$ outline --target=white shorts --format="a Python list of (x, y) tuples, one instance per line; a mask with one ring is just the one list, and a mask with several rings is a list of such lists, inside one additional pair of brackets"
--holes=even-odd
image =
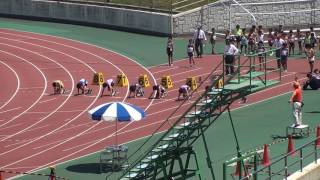
[(310, 63), (314, 63), (315, 61), (315, 57), (314, 56), (310, 58), (308, 56), (307, 58), (309, 62)]

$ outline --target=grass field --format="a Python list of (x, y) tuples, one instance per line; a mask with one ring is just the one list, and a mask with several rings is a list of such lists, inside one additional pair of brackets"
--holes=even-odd
[[(135, 6), (151, 8), (166, 10), (170, 11), (172, 9), (177, 12), (182, 11), (190, 10), (191, 9), (202, 6), (209, 3), (216, 1), (217, 0), (91, 0), (90, 1), (94, 1), (106, 3), (111, 3), (125, 5)], [(81, 0), (84, 1), (89, 1), (89, 0)]]

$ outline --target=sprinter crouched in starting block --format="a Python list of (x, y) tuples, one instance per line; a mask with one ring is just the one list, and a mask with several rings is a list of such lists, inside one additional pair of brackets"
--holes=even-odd
[(102, 93), (101, 92), (101, 97), (103, 96), (105, 89), (106, 87), (109, 92), (110, 92), (110, 96), (115, 96), (115, 95), (117, 92), (118, 91), (114, 89), (115, 84), (113, 79), (108, 79), (107, 81), (106, 79), (106, 83), (105, 81), (102, 86), (103, 86)]
[(66, 90), (65, 90), (63, 82), (60, 80), (55, 80), (55, 82), (54, 80), (52, 84), (54, 92), (53, 94), (61, 94), (65, 93)]
[(81, 79), (80, 79), (76, 86), (78, 91), (78, 94), (80, 94), (80, 90), (81, 90), (81, 94), (87, 93), (85, 94), (91, 94), (92, 92), (92, 88), (91, 90), (88, 86), (88, 81), (83, 78)]
[[(129, 90), (129, 94), (128, 98), (132, 97), (138, 97), (136, 96), (141, 97), (145, 96), (144, 95), (144, 92), (143, 87), (139, 84), (132, 84), (134, 85), (130, 85)], [(133, 93), (133, 96), (132, 95)]]
[(189, 96), (189, 92), (191, 88), (189, 87), (191, 86), (186, 85), (182, 85), (178, 90), (178, 98), (177, 100), (179, 101), (182, 94), (183, 98), (184, 99), (190, 99), (191, 97)]
[(153, 88), (153, 90), (149, 98), (150, 99), (156, 99), (154, 98), (158, 99), (162, 98), (166, 96), (167, 96), (167, 90), (160, 84), (156, 85), (154, 85)]

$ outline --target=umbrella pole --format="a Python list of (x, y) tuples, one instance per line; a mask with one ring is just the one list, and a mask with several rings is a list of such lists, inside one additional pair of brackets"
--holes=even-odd
[(116, 146), (118, 146), (118, 131), (117, 133), (118, 129), (117, 124), (118, 124), (118, 120), (116, 120)]

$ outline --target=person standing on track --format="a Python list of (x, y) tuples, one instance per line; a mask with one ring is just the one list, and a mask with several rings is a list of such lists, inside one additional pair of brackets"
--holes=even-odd
[(192, 67), (192, 64), (195, 65), (195, 62), (193, 57), (194, 55), (194, 47), (193, 40), (191, 39), (189, 39), (189, 42), (187, 46), (187, 52), (189, 59), (189, 66)]
[(310, 47), (307, 47), (305, 51), (307, 59), (309, 63), (310, 69), (310, 73), (314, 72), (313, 71), (315, 60), (315, 53), (314, 48)]
[(195, 43), (195, 47), (197, 55), (197, 57), (198, 57), (202, 58), (204, 41), (208, 40), (206, 38), (205, 32), (202, 30), (202, 26), (199, 26), (195, 32), (194, 33), (194, 38), (193, 38)]
[(302, 124), (302, 108), (303, 104), (302, 99), (302, 90), (299, 83), (295, 82), (294, 81), (293, 86), (294, 90), (292, 95), (289, 101), (290, 104), (292, 104), (293, 110), (294, 124), (291, 126), (296, 127)]
[(168, 60), (168, 65), (171, 66), (173, 65), (173, 40), (171, 34), (168, 38), (166, 52), (167, 52)]
[(226, 45), (224, 49), (224, 53), (225, 69), (226, 69), (225, 72), (226, 75), (230, 75), (234, 73), (234, 68), (235, 56), (239, 51), (232, 42), (234, 41), (226, 40)]

